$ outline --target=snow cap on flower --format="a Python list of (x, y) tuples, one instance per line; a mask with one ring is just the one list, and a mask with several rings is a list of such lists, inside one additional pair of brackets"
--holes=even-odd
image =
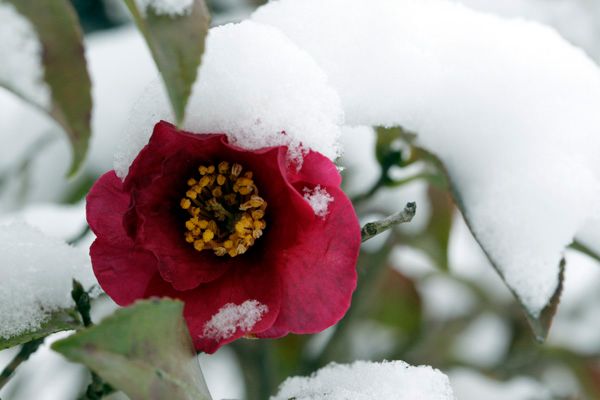
[[(334, 160), (340, 153), (338, 142), (343, 115), (338, 95), (329, 85), (326, 75), (308, 54), (298, 48), (284, 35), (275, 28), (248, 21), (240, 24), (231, 24), (211, 29), (207, 39), (206, 50), (187, 110), (186, 118), (183, 128), (191, 132), (225, 132), (232, 144), (248, 149), (258, 149), (271, 146), (288, 146), (288, 159), (300, 164), (303, 155), (310, 150), (316, 151)], [(124, 178), (131, 163), (143, 146), (147, 144), (154, 125), (159, 120), (173, 121), (172, 112), (161, 82), (154, 82), (146, 91), (133, 110), (126, 136), (115, 157), (115, 171), (119, 177)]]

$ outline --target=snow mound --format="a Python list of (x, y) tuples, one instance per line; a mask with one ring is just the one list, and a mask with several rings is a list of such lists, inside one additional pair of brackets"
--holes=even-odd
[(33, 228), (22, 223), (14, 223), (9, 225), (0, 225), (0, 267), (2, 279), (0, 286), (0, 337), (7, 338), (38, 328), (47, 320), (52, 312), (74, 306), (70, 293), (73, 279), (78, 279), (86, 288), (96, 283), (88, 256), (83, 250), (74, 248), (57, 239), (49, 238)]
[[(343, 115), (338, 95), (328, 84), (326, 75), (308, 55), (299, 49), (277, 29), (248, 21), (240, 24), (231, 24), (214, 28), (210, 31), (202, 64), (187, 110), (186, 120), (183, 127), (187, 131), (199, 133), (226, 133), (233, 144), (249, 149), (285, 145), (289, 147), (289, 159), (300, 163), (305, 152), (311, 149), (333, 159), (339, 155), (338, 139)], [(161, 119), (174, 121), (163, 87), (158, 81), (150, 86), (134, 108), (125, 140), (116, 154), (115, 167), (118, 176), (125, 177), (132, 161), (140, 150), (148, 141), (155, 123)]]
[(457, 199), (479, 243), (532, 316), (538, 316), (557, 288), (559, 265), (563, 251), (586, 220), (597, 214), (600, 197), (600, 165), (596, 156), (600, 148), (600, 74), (596, 65), (580, 50), (569, 44), (552, 29), (533, 22), (506, 19), (471, 10), (459, 4), (442, 0), (281, 0), (264, 5), (252, 16), (253, 20), (279, 28), (318, 62), (340, 94), (348, 123), (359, 125), (399, 125), (417, 133), (420, 144), (437, 155), (445, 165)]
[(289, 399), (304, 400), (379, 400), (383, 399), (406, 400), (450, 400), (454, 398), (448, 379), (443, 373), (428, 366), (413, 367), (401, 361), (395, 361), (378, 363), (361, 361), (357, 361), (349, 365), (330, 364), (309, 377), (292, 377), (283, 382), (277, 395), (270, 400), (285, 400)]

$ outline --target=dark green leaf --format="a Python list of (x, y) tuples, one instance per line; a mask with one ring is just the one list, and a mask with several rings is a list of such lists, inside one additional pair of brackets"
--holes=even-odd
[[(44, 79), (51, 91), (51, 104), (50, 109), (45, 110), (64, 128), (70, 140), (73, 151), (73, 159), (70, 174), (74, 174), (82, 164), (87, 152), (91, 132), (90, 123), (92, 106), (91, 91), (91, 81), (87, 70), (82, 41), (82, 33), (75, 13), (69, 1), (65, 0), (6, 0), (12, 3), (18, 12), (29, 20), (36, 30), (42, 47), (42, 62), (44, 69)], [(40, 105), (20, 93), (16, 92), (21, 98), (39, 107)], [(2, 85), (11, 90), (10, 83)]]
[(81, 323), (77, 316), (77, 313), (73, 310), (61, 310), (52, 314), (48, 320), (39, 328), (7, 339), (3, 338), (0, 338), (0, 350), (29, 342), (36, 339), (42, 338), (56, 332), (71, 330), (75, 329), (81, 326)]
[(178, 124), (182, 122), (184, 118), (186, 105), (190, 96), (193, 84), (196, 80), (198, 68), (200, 64), (205, 45), (205, 39), (208, 32), (210, 22), (209, 13), (204, 0), (194, 0), (191, 10), (183, 15), (158, 15), (151, 6), (144, 10), (139, 9), (135, 0), (124, 0), (128, 7), (138, 27), (144, 36), (165, 84)]
[(72, 361), (83, 363), (116, 389), (122, 390), (133, 400), (163, 399), (178, 400), (210, 400), (211, 398), (203, 378), (182, 313), (183, 304), (177, 300), (158, 300), (140, 301), (130, 307), (118, 310), (99, 324), (81, 331), (63, 340), (55, 342), (52, 348)]

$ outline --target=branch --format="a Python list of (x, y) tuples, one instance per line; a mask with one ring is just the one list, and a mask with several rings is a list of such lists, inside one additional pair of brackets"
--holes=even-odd
[(404, 210), (394, 214), (382, 220), (368, 223), (362, 227), (361, 231), (362, 243), (388, 230), (397, 224), (410, 222), (416, 214), (416, 203), (412, 202), (406, 204)]

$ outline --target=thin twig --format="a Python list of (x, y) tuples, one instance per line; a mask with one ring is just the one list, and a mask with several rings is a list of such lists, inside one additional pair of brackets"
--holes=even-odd
[(416, 203), (411, 202), (406, 204), (404, 210), (394, 214), (382, 220), (368, 223), (363, 226), (361, 231), (362, 243), (388, 230), (395, 225), (402, 223), (410, 222), (416, 214)]
[(582, 242), (578, 241), (574, 241), (570, 246), (571, 248), (580, 252), (594, 259), (595, 260), (600, 262), (600, 255), (589, 247), (583, 244)]
[[(76, 305), (77, 310), (81, 316), (84, 326), (89, 327), (93, 325), (90, 314), (91, 307), (89, 294), (77, 280), (73, 280), (73, 283), (71, 295)], [(92, 371), (91, 371), (91, 382), (86, 389), (85, 393), (79, 397), (79, 400), (98, 400), (111, 393), (115, 390), (109, 385), (103, 381), (101, 377)]]
[(2, 389), (8, 382), (14, 373), (18, 366), (27, 360), (39, 347), (43, 343), (45, 338), (39, 338), (41, 339), (36, 339), (24, 344), (23, 345), (20, 350), (7, 366), (4, 369), (0, 375), (0, 389)]

